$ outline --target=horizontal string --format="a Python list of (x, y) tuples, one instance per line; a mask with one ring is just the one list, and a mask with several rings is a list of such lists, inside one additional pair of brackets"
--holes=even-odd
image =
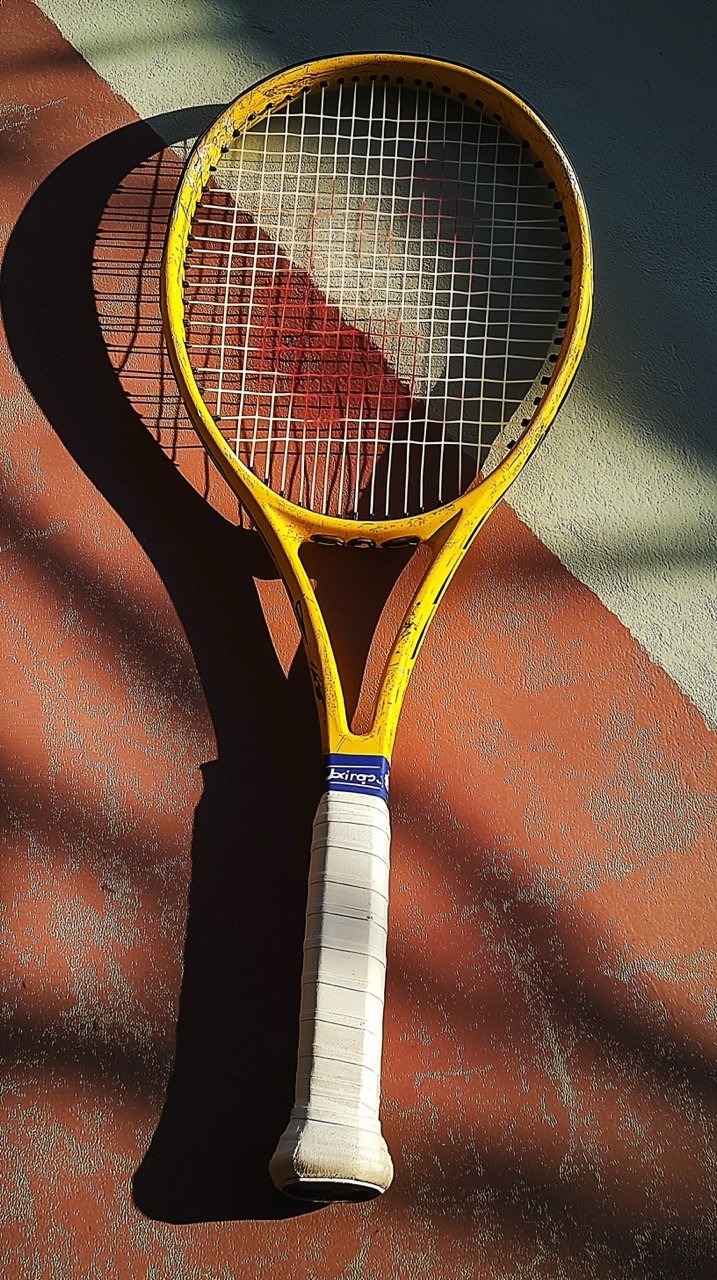
[(279, 491), (316, 510), (332, 513), (366, 511), (391, 516), (439, 504), (471, 484), (500, 427), (540, 399), (552, 368), (548, 358), (561, 344), (570, 273), (566, 260), (567, 234), (559, 200), (528, 148), (480, 110), (419, 88), (374, 82), (321, 88), (279, 107), (236, 138), (221, 157), (195, 212), (184, 286), (187, 351), (224, 434), (234, 422), (233, 447)]

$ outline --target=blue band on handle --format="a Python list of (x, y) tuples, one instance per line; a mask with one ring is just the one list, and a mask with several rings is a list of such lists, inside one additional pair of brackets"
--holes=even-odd
[(325, 773), (325, 790), (351, 792), (359, 794), (377, 796), (387, 802), (390, 764), (388, 760), (380, 755), (353, 755), (338, 753), (329, 753), (324, 757)]

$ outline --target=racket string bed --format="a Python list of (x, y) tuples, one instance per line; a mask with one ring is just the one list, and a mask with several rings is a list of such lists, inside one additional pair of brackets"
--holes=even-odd
[(320, 110), (310, 110), (304, 94), (234, 141), (220, 159), (194, 218), (185, 290), (188, 350), (203, 350), (208, 358), (196, 368), (205, 398), (243, 461), (277, 492), (326, 515), (402, 516), (447, 500), (474, 483), (498, 434), (522, 405), (556, 339), (554, 298), (564, 285), (563, 233), (554, 213), (555, 197), (516, 141), (497, 125), (429, 92), (372, 84), (319, 90)]

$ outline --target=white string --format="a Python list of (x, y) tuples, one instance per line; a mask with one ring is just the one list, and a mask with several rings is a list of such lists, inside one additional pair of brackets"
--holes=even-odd
[[(512, 321), (512, 304), (516, 274), (516, 265), (518, 230), (520, 207), (520, 196), (521, 166), (523, 155), (521, 147), (518, 153), (517, 170), (515, 192), (515, 216), (512, 255), (511, 262), (511, 287), (509, 291), (507, 306), (507, 327), (509, 335)], [(506, 398), (508, 382), (508, 371), (510, 355), (510, 344), (506, 342), (504, 356), (503, 381), (503, 396), (501, 408), (501, 423), (506, 424), (508, 416), (506, 409)]]
[[(346, 290), (347, 277), (346, 262), (348, 243), (348, 236), (343, 236), (342, 249), (342, 268), (339, 283), (338, 301), (339, 311), (343, 315), (347, 305)], [(351, 106), (351, 125), (350, 129), (351, 145), (351, 156), (352, 158), (356, 135), (356, 102), (359, 95), (359, 88), (356, 83), (353, 87), (353, 100)], [(338, 509), (343, 512), (343, 486), (347, 449), (343, 449), (338, 484)], [(360, 207), (365, 207), (366, 201), (367, 183), (369, 183), (369, 146), (366, 142), (366, 167), (364, 171), (364, 190), (361, 197)], [(351, 403), (351, 391), (352, 351), (348, 359), (348, 397)], [(353, 176), (350, 163), (346, 181), (347, 208), (351, 189), (351, 180)], [(371, 105), (369, 116), (373, 115), (375, 82), (371, 80)], [(356, 472), (359, 472), (360, 441), (356, 443)], [(356, 252), (357, 259), (361, 260), (361, 246), (357, 243)], [(330, 458), (326, 458), (326, 469), (329, 465)], [(357, 425), (357, 432), (362, 429)]]
[[(368, 191), (369, 163), (371, 155), (370, 140), (370, 130), (374, 115), (375, 80), (371, 80), (370, 102), (367, 120), (368, 127), (362, 192), (359, 202), (359, 220), (358, 241), (356, 247), (356, 255), (359, 265), (359, 271), (363, 271), (362, 256), (362, 238)], [(343, 491), (345, 475), (345, 468), (348, 449), (342, 450), (338, 495), (338, 509), (343, 511)], [(361, 444), (360, 436), (361, 424), (357, 424), (356, 458), (356, 468), (358, 476)], [(351, 371), (354, 365), (350, 364), (349, 369), (349, 398), (351, 391)], [(357, 88), (354, 95), (354, 108), (355, 108), (358, 90)], [(355, 121), (352, 126), (352, 131), (355, 137)]]
[[(230, 240), (225, 282), (222, 323), (219, 354), (220, 364), (220, 371), (216, 397), (216, 416), (220, 419), (222, 410), (222, 378), (224, 366), (224, 341), (228, 316), (230, 288), (232, 273), (232, 256), (239, 210), (239, 194), (240, 174), (238, 174), (235, 188)], [(242, 149), (245, 142), (245, 135), (242, 135)], [(213, 286), (216, 290), (216, 276)]]
[[(457, 267), (458, 227), (458, 213), (457, 210), (454, 231), (452, 257), (449, 281), (448, 316), (447, 321), (445, 383), (443, 414), (443, 421), (441, 431), (441, 449), (438, 473), (437, 501), (440, 505), (443, 500), (444, 461), (449, 412), (449, 402), (451, 381), (452, 327), (451, 320), (454, 313), (455, 299), (455, 287)], [(460, 127), (458, 141), (459, 173), (463, 154), (465, 109), (461, 105)], [(447, 131), (448, 97), (445, 98), (446, 129)], [(462, 361), (462, 366), (465, 371), (465, 352)]]
[[(416, 108), (410, 183), (410, 192), (413, 197), (419, 138), (418, 134), (420, 121), (419, 114), (419, 106), (423, 99), (422, 89), (416, 96)], [(408, 506), (410, 479), (410, 460), (411, 446), (407, 444), (405, 467), (404, 502), (404, 511), (408, 511)], [(419, 241), (419, 251), (417, 285), (417, 295), (422, 297), (423, 241), (421, 237)], [(416, 344), (419, 338), (415, 337), (414, 342), (414, 367), (416, 362), (417, 355)], [(415, 324), (415, 331), (420, 333), (420, 321)], [(387, 486), (386, 502), (388, 511), (389, 491)], [(426, 121), (426, 136), (425, 141), (427, 148), (428, 124)], [(426, 113), (427, 121), (430, 114), (430, 105)], [(426, 99), (430, 104), (430, 95)], [(412, 202), (409, 206), (409, 212), (412, 207)], [(404, 281), (407, 276), (404, 271)]]
[[(265, 445), (265, 455), (264, 478), (267, 483), (270, 478), (270, 472), (272, 449), (272, 432), (274, 421), (274, 411), (267, 414), (267, 431)], [(277, 237), (274, 242), (271, 266), (267, 268), (274, 277), (277, 273), (279, 268), (279, 261), (282, 254), (282, 247)], [(288, 151), (288, 147), (290, 134), (289, 129), (290, 120), (289, 103), (287, 103), (284, 113), (284, 155)], [(281, 173), (279, 193), (279, 205), (282, 202), (287, 171), (287, 167), (284, 163), (281, 167)], [(277, 386), (278, 381), (277, 376), (279, 371), (275, 369), (273, 378), (271, 396), (272, 406), (276, 404)], [(257, 382), (257, 417), (261, 406), (259, 389), (261, 373)], [(266, 135), (268, 140), (269, 128), (267, 123)]]
[[(477, 246), (476, 229), (476, 212), (479, 204), (478, 195), (480, 180), (480, 159), (483, 142), (484, 117), (481, 112), (478, 118), (476, 145), (476, 158), (473, 189), (473, 207), (471, 219), (471, 236), (467, 286), (469, 294), (473, 294), (473, 284), (476, 264), (475, 259), (475, 251)], [(470, 300), (466, 306), (465, 330), (463, 345), (463, 361), (465, 369), (468, 360), (469, 342), (469, 331), (472, 314), (475, 322), (476, 310), (482, 319), (485, 309), (486, 334), (489, 328), (489, 300), (486, 293), (485, 308), (475, 308)], [(463, 492), (463, 473), (465, 414), (461, 414), (459, 432), (458, 474), (457, 483), (459, 492)], [(479, 467), (482, 450), (482, 430), (479, 417), (476, 454), (476, 471)], [(490, 225), (492, 229), (495, 217), (490, 217)]]
[[(255, 220), (255, 240), (245, 326), (245, 349), (241, 369), (241, 385), (237, 413), (237, 431), (236, 452), (239, 453), (239, 431), (243, 420), (249, 369), (247, 358), (247, 351), (250, 341), (253, 311), (258, 292), (256, 287), (259, 255), (259, 247), (262, 231), (261, 222)], [(258, 412), (255, 412), (254, 426), (248, 466), (253, 467), (258, 435)], [(266, 158), (267, 132), (263, 132), (263, 153)], [(267, 165), (263, 164), (261, 170), (261, 178), (263, 187)], [(237, 187), (237, 204), (244, 193)], [(246, 151), (243, 145), (242, 150), (242, 159), (245, 159)], [(233, 225), (236, 226), (236, 218)]]
[[(378, 277), (383, 274), (377, 267), (379, 235), (381, 228), (381, 214), (382, 184), (379, 178), (371, 256), (371, 265), (365, 268), (367, 274), (376, 282), (374, 288), (376, 297), (379, 293), (381, 281)], [(384, 309), (376, 315), (377, 325), (377, 334), (373, 332), (374, 316), (370, 316), (367, 331), (367, 335), (370, 346), (376, 345), (385, 352), (387, 315)], [(373, 450), (374, 454), (371, 472), (375, 474), (379, 435), (381, 426), (383, 376), (383, 369), (378, 374), (378, 382), (375, 398), (376, 405), (375, 412)], [(358, 514), (361, 473), (360, 427), (357, 433), (356, 460), (354, 486), (353, 513)], [(387, 85), (383, 83), (383, 111), (380, 118), (381, 130), (379, 156), (382, 163), (386, 160), (386, 144), (385, 140)], [(367, 420), (366, 445), (368, 454), (370, 447), (369, 438), (370, 434), (369, 425)], [(368, 155), (367, 153), (366, 180), (368, 183)], [(379, 339), (383, 327), (383, 342)], [(400, 115), (400, 86), (398, 111)], [(362, 390), (362, 406), (364, 401), (364, 394)]]
[[(395, 178), (391, 185), (389, 211), (389, 250), (386, 256), (386, 267), (383, 306), (384, 316), (388, 317), (391, 300), (390, 241), (395, 229), (398, 184)], [(372, 518), (375, 514), (376, 484), (378, 461), (379, 430), (377, 421), (373, 466), (371, 471), (369, 505), (369, 514)], [(396, 371), (400, 366), (400, 354), (403, 312), (396, 319)], [(397, 127), (393, 158), (395, 175), (398, 167), (400, 128)], [(387, 461), (387, 472), (389, 476), (387, 483), (387, 494), (390, 481), (390, 457), (391, 449), (396, 433), (394, 429), (390, 434)], [(397, 106), (396, 115), (400, 121), (402, 88), (398, 85)], [(388, 498), (385, 509), (385, 516), (389, 515)], [(407, 273), (403, 272), (403, 284)]]
[[(423, 424), (423, 446), (420, 451), (418, 508), (424, 510), (424, 494), (426, 445), (430, 416), (430, 393), (433, 382), (432, 367), (434, 362), (442, 357), (436, 338), (436, 330), (438, 290), (438, 267), (442, 225), (442, 208), (444, 201), (445, 155), (442, 159), (436, 204), (435, 222), (436, 226), (435, 237), (436, 251), (434, 261), (434, 272), (435, 288), (430, 289), (431, 307), (428, 340), (428, 366), (426, 376), (425, 412)], [(431, 109), (432, 95), (429, 95), (427, 108), (426, 159), (430, 156), (429, 135), (431, 131)], [(444, 98), (443, 142), (447, 142), (448, 118), (448, 101)], [(421, 261), (424, 266), (427, 256), (430, 267), (430, 255), (424, 256), (423, 250), (424, 238), (421, 239)], [(407, 467), (407, 486), (410, 478), (410, 468)], [(408, 490), (405, 505), (408, 506)]]
[[(482, 445), (485, 413), (484, 402), (484, 389), (486, 385), (486, 368), (488, 337), (488, 327), (486, 323), (482, 354), (481, 387), (479, 409), (478, 431), (479, 449)], [(489, 311), (493, 300), (491, 290), (494, 261), (493, 257), (494, 225), (492, 219), (491, 227), (486, 288), (487, 304)], [(495, 145), (495, 156), (492, 187), (493, 213), (495, 213), (496, 195), (496, 178), (498, 162), (498, 154), (499, 136), (496, 131)]]
[[(300, 146), (298, 152), (294, 200), (292, 210), (291, 235), (289, 240), (287, 268), (290, 272), (296, 251), (299, 216), (302, 168), (305, 155), (304, 147)], [(303, 504), (304, 479), (307, 443), (307, 424), (302, 417), (302, 451), (300, 469), (302, 476), (299, 497), (299, 503)], [(301, 135), (303, 140), (305, 133), (307, 113), (307, 95), (302, 93), (301, 104)], [(287, 413), (287, 420), (290, 425), (293, 419), (294, 401), (294, 384), (292, 380)], [(282, 323), (286, 316), (286, 310), (289, 304), (290, 279), (287, 282), (282, 313)], [(291, 104), (287, 102), (287, 136), (286, 145), (288, 150), (288, 134)], [(267, 446), (267, 480), (270, 473), (270, 452)], [(318, 450), (314, 448), (314, 472), (316, 467), (318, 456)], [(279, 373), (277, 369), (276, 373), (278, 381)]]
[[(475, 456), (476, 470), (483, 450), (528, 396), (554, 346), (565, 286), (564, 232), (544, 175), (537, 173), (521, 143), (481, 112), (436, 93), (384, 81), (378, 94), (375, 80), (303, 93), (250, 130), (222, 157), (195, 213), (185, 295), (187, 346), (196, 373), (223, 422), (236, 422), (235, 449), (247, 449), (249, 466), (261, 466), (262, 479), (313, 509), (351, 515), (364, 497), (371, 516), (389, 515), (399, 445), (403, 512), (463, 490), (465, 458)], [(377, 502), (378, 459), (385, 466), (385, 500)], [(392, 423), (406, 389), (415, 407)], [(456, 472), (443, 469), (448, 447), (458, 447)], [(238, 245), (239, 224), (248, 228), (243, 245)], [(295, 284), (306, 276), (307, 297)]]

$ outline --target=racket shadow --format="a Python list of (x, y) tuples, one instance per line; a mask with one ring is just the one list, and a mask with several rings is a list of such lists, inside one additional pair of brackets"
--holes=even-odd
[[(175, 1222), (287, 1217), (309, 1211), (275, 1192), (266, 1167), (293, 1100), (303, 919), (311, 821), (318, 789), (320, 752), (311, 687), (301, 655), (285, 676), (271, 644), (253, 580), (276, 575), (255, 534), (230, 522), (207, 501), (203, 451), (191, 454), (188, 479), (181, 473), (184, 421), (173, 382), (159, 361), (158, 312), (148, 318), (139, 299), (126, 346), (148, 361), (145, 381), (133, 395), (125, 355), (108, 349), (101, 295), (116, 270), (123, 292), (132, 294), (122, 267), (122, 240), (102, 244), (108, 208), (118, 213), (117, 191), (130, 192), (124, 231), (148, 273), (159, 256), (164, 223), (180, 162), (145, 122), (115, 131), (71, 156), (42, 183), (19, 218), (6, 251), (1, 284), (2, 309), (11, 352), (30, 392), (72, 457), (131, 531), (164, 583), (188, 639), (217, 741), (217, 759), (202, 766), (203, 793), (195, 814), (191, 854), (192, 865), (175, 1054), (161, 1118), (132, 1184), (136, 1206), (148, 1217)], [(176, 113), (177, 138), (195, 134), (216, 111)], [(151, 338), (149, 345), (134, 341), (144, 325)], [(148, 243), (137, 248), (143, 218)], [(96, 1047), (100, 1071), (105, 1048)]]

